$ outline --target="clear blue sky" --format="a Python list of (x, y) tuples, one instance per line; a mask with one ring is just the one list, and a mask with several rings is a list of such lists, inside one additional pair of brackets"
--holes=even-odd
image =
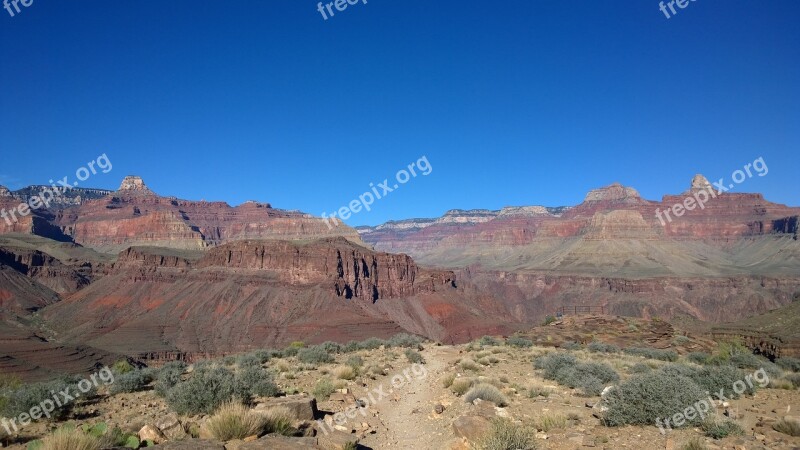
[(601, 1), (517, 0), (494, 2), (368, 0), (324, 20), (311, 0), (219, 1), (36, 1), (13, 17), (0, 8), (0, 66), (3, 83), (0, 99), (0, 183), (15, 188), (73, 174), (77, 168), (105, 151), (115, 166), (110, 174), (94, 176), (83, 185), (115, 189), (124, 175), (140, 174), (155, 192), (191, 199), (223, 200), (235, 205), (251, 198), (316, 214), (334, 211), (424, 154), (434, 168), (430, 175), (418, 177), (348, 221), (351, 225), (380, 223), (390, 219), (437, 216), (451, 208), (499, 208), (506, 205), (577, 205), (588, 190), (618, 181), (638, 189), (647, 199), (684, 191), (697, 171), (717, 180), (763, 155), (771, 171), (740, 184), (737, 191), (762, 192), (772, 201), (800, 206), (800, 1), (697, 0), (667, 20), (654, 0)]

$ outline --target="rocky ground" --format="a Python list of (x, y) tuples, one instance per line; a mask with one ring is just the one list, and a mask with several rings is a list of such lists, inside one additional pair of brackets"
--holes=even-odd
[[(702, 438), (709, 449), (800, 449), (800, 439), (773, 431), (771, 424), (787, 416), (795, 416), (800, 406), (800, 391), (764, 388), (752, 396), (734, 400), (717, 412), (735, 419), (745, 431), (743, 435), (716, 440), (706, 438), (699, 428), (685, 428), (662, 435), (656, 426), (605, 427), (597, 417), (599, 397), (584, 397), (576, 391), (545, 380), (531, 364), (534, 358), (557, 350), (541, 347), (518, 348), (505, 345), (480, 345), (442, 346), (428, 343), (421, 352), (426, 363), (413, 365), (400, 349), (379, 349), (339, 355), (336, 362), (315, 367), (299, 363), (293, 358), (274, 358), (265, 364), (283, 391), (293, 394), (286, 398), (258, 399), (254, 409), (263, 409), (279, 403), (288, 404), (296, 414), (299, 427), (309, 438), (269, 438), (247, 443), (240, 441), (224, 443), (193, 439), (195, 435), (205, 437), (202, 429), (206, 417), (179, 417), (151, 390), (131, 394), (101, 395), (98, 400), (80, 404), (71, 422), (78, 425), (102, 422), (162, 443), (162, 448), (206, 448), (227, 449), (284, 448), (342, 448), (347, 441), (358, 440), (362, 448), (383, 449), (468, 449), (489, 429), (492, 418), (506, 418), (533, 431), (539, 448), (558, 449), (595, 448), (612, 449), (678, 449), (694, 438)], [(479, 399), (470, 404), (444, 385), (451, 378), (478, 378), (498, 386), (508, 399), (508, 405), (503, 408)], [(634, 364), (643, 363), (656, 367), (667, 363), (621, 354), (605, 354), (579, 350), (571, 352), (583, 360), (608, 362), (625, 378)], [(39, 422), (26, 427), (7, 447), (14, 449), (25, 449), (28, 441), (42, 436), (61, 424)], [(359, 374), (349, 380), (337, 379), (345, 360), (359, 356), (363, 361)], [(335, 379), (337, 390), (328, 396), (317, 394), (319, 402), (312, 400), (321, 378)], [(481, 362), (471, 369), (465, 369), (465, 360)], [(364, 408), (351, 408), (365, 398)], [(532, 389), (542, 395), (529, 395)]]

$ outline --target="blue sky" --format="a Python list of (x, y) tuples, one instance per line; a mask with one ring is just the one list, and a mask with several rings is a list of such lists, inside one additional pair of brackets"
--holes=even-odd
[(617, 181), (638, 189), (647, 199), (684, 191), (698, 171), (716, 180), (763, 156), (770, 173), (741, 183), (738, 192), (762, 192), (772, 201), (800, 206), (797, 178), (800, 169), (800, 3), (795, 0), (749, 1), (696, 1), (667, 20), (654, 0), (600, 1), (523, 1), (481, 2), (368, 0), (324, 20), (312, 0), (227, 1), (48, 2), (37, 0), (13, 17), (0, 8), (0, 67), (3, 83), (0, 99), (0, 183), (16, 188), (66, 176), (104, 152), (113, 161), (113, 171), (91, 177), (84, 185), (115, 189), (125, 175), (140, 174), (155, 192), (191, 199), (222, 200), (235, 204), (254, 199), (319, 215), (339, 208), (424, 155), (434, 170), (416, 178), (348, 221), (351, 225), (375, 224), (392, 219), (438, 216), (450, 208), (499, 208), (506, 205), (570, 205), (579, 203), (588, 190)]

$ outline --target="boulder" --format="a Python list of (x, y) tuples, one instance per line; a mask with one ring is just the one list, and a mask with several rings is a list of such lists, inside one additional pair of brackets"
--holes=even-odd
[(454, 433), (456, 436), (464, 438), (471, 442), (475, 442), (482, 438), (489, 432), (491, 425), (490, 419), (480, 416), (462, 416), (455, 420), (452, 425)]
[(294, 395), (280, 398), (271, 398), (264, 401), (256, 406), (255, 410), (260, 411), (267, 410), (276, 407), (285, 407), (291, 411), (297, 420), (314, 420), (318, 413), (317, 406), (315, 398), (304, 395)]
[(161, 430), (166, 437), (170, 440), (182, 440), (188, 437), (183, 424), (176, 414), (169, 414), (159, 419), (155, 424), (156, 427)]
[(153, 425), (147, 424), (139, 430), (138, 435), (141, 442), (150, 441), (156, 444), (160, 444), (166, 442), (168, 439), (164, 434), (157, 426)]

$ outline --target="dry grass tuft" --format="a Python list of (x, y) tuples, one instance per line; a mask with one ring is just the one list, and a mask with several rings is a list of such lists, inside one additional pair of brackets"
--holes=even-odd
[(780, 420), (773, 425), (774, 430), (787, 435), (795, 437), (800, 437), (800, 423), (793, 421), (784, 420)]
[(336, 378), (343, 380), (352, 380), (356, 378), (357, 372), (353, 367), (349, 366), (342, 366), (335, 368), (333, 372)]
[(98, 450), (102, 447), (100, 441), (95, 437), (88, 435), (77, 429), (62, 428), (43, 439), (40, 450)]
[(263, 413), (265, 420), (265, 429), (267, 433), (276, 433), (287, 436), (291, 436), (295, 434), (296, 430), (293, 426), (294, 422), (294, 415), (288, 408), (282, 406), (269, 409)]
[(212, 417), (208, 421), (206, 425), (209, 432), (217, 439), (224, 442), (237, 439), (243, 439), (250, 436), (260, 436), (265, 432), (266, 424), (266, 420), (265, 416), (259, 413), (252, 411), (247, 407), (238, 402), (231, 402), (222, 405)]
[(454, 394), (460, 396), (465, 394), (470, 388), (473, 384), (473, 380), (469, 378), (456, 378), (452, 383), (450, 387)]
[(536, 428), (544, 432), (549, 432), (550, 430), (559, 429), (565, 428), (567, 424), (567, 419), (565, 416), (558, 414), (545, 413), (540, 416), (536, 422)]
[(508, 405), (508, 401), (506, 398), (498, 388), (488, 383), (480, 383), (471, 388), (469, 392), (465, 396), (465, 401), (470, 403), (479, 398), (485, 401), (489, 401), (494, 403), (498, 406), (503, 407)]

